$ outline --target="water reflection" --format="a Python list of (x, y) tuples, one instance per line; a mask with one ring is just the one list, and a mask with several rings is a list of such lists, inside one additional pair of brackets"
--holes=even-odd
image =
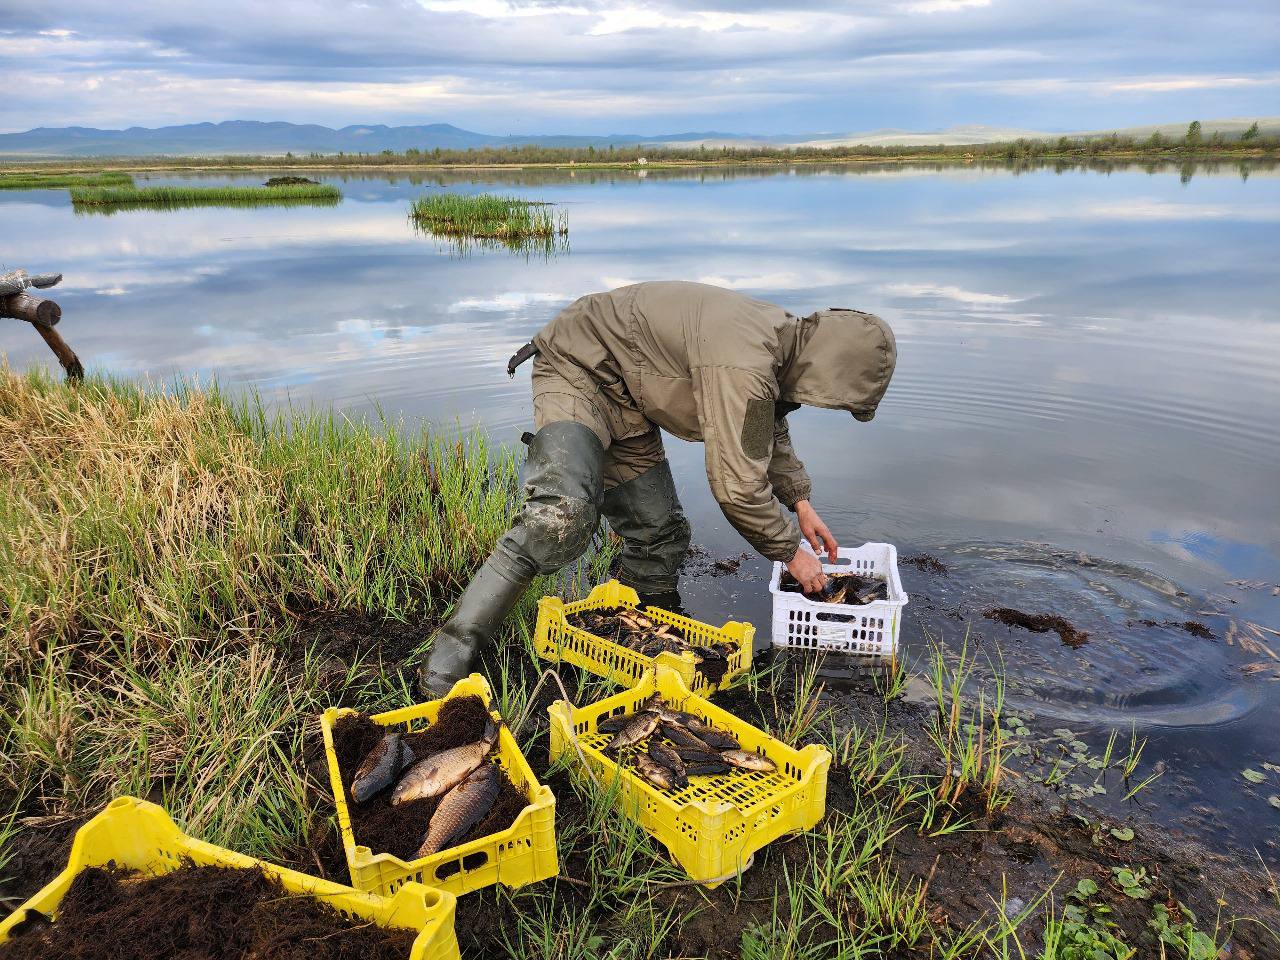
[[(1149, 759), (1176, 758), (1195, 789), (1232, 797), (1238, 770), (1267, 758), (1280, 717), (1280, 684), (1249, 668), (1255, 657), (1224, 639), (1202, 640), (1159, 624), (1212, 608), (1280, 629), (1280, 598), (1227, 585), (1233, 579), (1276, 581), (1280, 565), (1277, 422), (1280, 417), (1279, 181), (1274, 163), (1241, 169), (1227, 163), (1187, 169), (1100, 164), (1081, 169), (970, 164), (769, 167), (631, 171), (312, 172), (343, 188), (338, 208), (201, 209), (76, 219), (63, 191), (13, 191), (0, 196), (0, 231), (7, 265), (64, 272), (62, 333), (91, 367), (129, 376), (217, 375), (225, 386), (253, 386), (274, 402), (333, 402), (352, 413), (380, 409), (444, 427), (482, 423), (499, 439), (513, 440), (531, 421), (527, 367), (510, 381), (504, 361), (563, 305), (583, 293), (643, 279), (684, 278), (732, 286), (799, 312), (848, 305), (883, 314), (898, 332), (900, 368), (874, 422), (860, 425), (829, 411), (799, 411), (791, 432), (814, 477), (816, 505), (845, 541), (886, 540), (939, 555), (953, 567), (949, 578), (902, 571), (912, 599), (903, 634), (909, 653), (972, 633), (1001, 646), (1018, 702), (1042, 716), (1100, 728), (1137, 723), (1154, 738)], [(405, 216), (413, 198), (438, 190), (510, 192), (563, 206), (573, 234), (573, 253), (545, 260), (480, 249), (464, 259), (413, 232)], [(768, 624), (767, 564), (751, 560), (734, 576), (690, 583), (686, 597), (696, 614)], [(742, 551), (705, 487), (701, 447), (672, 441), (667, 446), (698, 541), (720, 556)], [(981, 619), (983, 604), (1057, 610), (1093, 632), (1096, 640), (1074, 652), (1049, 635), (1019, 634)], [(38, 337), (16, 324), (0, 327), (0, 347), (16, 366), (49, 362)], [(1222, 818), (1243, 842), (1272, 842), (1271, 813), (1241, 806)], [(257, 183), (262, 177), (206, 176), (199, 183)], [(191, 175), (162, 174), (146, 183), (186, 183)]]

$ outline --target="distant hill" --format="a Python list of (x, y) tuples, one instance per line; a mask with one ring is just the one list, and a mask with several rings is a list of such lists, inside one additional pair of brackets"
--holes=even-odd
[[(82, 127), (43, 127), (19, 133), (0, 134), (0, 156), (208, 156), (238, 154), (376, 153), (385, 150), (402, 151), (411, 147), (424, 150), (535, 145), (603, 148), (609, 145), (698, 146), (801, 146), (832, 147), (856, 145), (912, 146), (936, 144), (988, 143), (1022, 138), (1054, 139), (1065, 134), (978, 125), (957, 126), (934, 132), (883, 130), (861, 133), (816, 133), (792, 135), (760, 135), (717, 132), (692, 132), (658, 135), (616, 134), (605, 136), (547, 135), (488, 135), (441, 123), (408, 126), (356, 125), (335, 129), (319, 125), (282, 122), (230, 121), (153, 128), (133, 127), (119, 131)], [(1186, 130), (1186, 121), (1161, 125), (1070, 133), (1066, 136), (1105, 136), (1111, 133), (1144, 137), (1156, 130), (1175, 137)], [(1250, 118), (1201, 121), (1205, 138), (1217, 131), (1230, 138), (1240, 135), (1254, 120)], [(1280, 135), (1280, 117), (1257, 118), (1264, 135)]]

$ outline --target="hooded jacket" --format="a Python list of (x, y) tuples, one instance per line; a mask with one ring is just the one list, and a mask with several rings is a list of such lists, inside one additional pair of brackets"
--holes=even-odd
[(726, 289), (698, 283), (667, 281), (641, 283), (580, 298), (543, 328), (532, 341), (542, 357), (561, 376), (594, 401), (615, 439), (637, 436), (657, 426), (683, 439), (704, 442), (706, 470), (712, 493), (732, 526), (767, 559), (790, 561), (800, 543), (798, 524), (787, 510), (810, 495), (810, 479), (792, 447), (784, 413), (798, 404), (845, 410), (862, 422), (872, 419), (897, 364), (894, 333), (879, 316), (835, 307), (799, 319), (780, 307)]

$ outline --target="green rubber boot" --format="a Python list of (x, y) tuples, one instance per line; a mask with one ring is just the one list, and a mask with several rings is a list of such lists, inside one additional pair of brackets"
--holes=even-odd
[(497, 632), (506, 616), (520, 599), (531, 581), (509, 578), (499, 557), (491, 557), (479, 569), (469, 585), (460, 597), (448, 622), (438, 629), (432, 638), (429, 652), (419, 671), (418, 686), (423, 695), (433, 699), (442, 697), (449, 692), (457, 681), (469, 675), (479, 651)]
[(435, 698), (445, 695), (456, 682), (469, 674), (480, 651), (492, 641), (503, 621), (537, 575), (554, 573), (586, 551), (597, 527), (604, 448), (592, 428), (572, 421), (560, 421), (545, 425), (533, 438), (524, 470), (526, 499), (512, 527), (500, 537), (497, 545), (458, 600), (450, 619), (432, 637), (430, 650), (419, 671), (418, 684), (422, 694)]

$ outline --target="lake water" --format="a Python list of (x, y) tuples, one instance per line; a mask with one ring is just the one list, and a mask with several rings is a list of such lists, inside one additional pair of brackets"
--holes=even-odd
[[(1001, 654), (1010, 679), (1009, 705), (1039, 733), (1066, 727), (1096, 748), (1114, 728), (1150, 738), (1139, 775), (1167, 766), (1163, 781), (1137, 798), (1176, 831), (1219, 832), (1275, 861), (1280, 817), (1266, 797), (1280, 794), (1280, 744), (1280, 637), (1259, 628), (1280, 629), (1280, 290), (1280, 179), (1274, 171), (1084, 171), (844, 168), (746, 172), (318, 176), (343, 188), (345, 200), (335, 208), (202, 209), (77, 216), (63, 191), (0, 192), (0, 260), (35, 271), (62, 271), (63, 334), (91, 369), (159, 379), (196, 375), (256, 389), (271, 401), (332, 403), (355, 414), (376, 409), (448, 428), (480, 424), (506, 442), (531, 425), (527, 367), (509, 381), (505, 360), (563, 305), (582, 294), (645, 279), (684, 278), (731, 286), (801, 313), (847, 305), (883, 315), (897, 331), (900, 367), (873, 424), (818, 409), (792, 415), (792, 435), (815, 480), (815, 504), (843, 542), (894, 541), (903, 555), (928, 551), (950, 566), (946, 577), (903, 568), (909, 603), (902, 641), (917, 656), (937, 637), (954, 651), (967, 631), (985, 655)], [(405, 215), (411, 198), (439, 189), (501, 190), (562, 205), (570, 226), (570, 250), (550, 259), (481, 251), (465, 256), (412, 230)], [(749, 618), (768, 633), (767, 563), (754, 558), (732, 576), (698, 578), (686, 588), (688, 606), (706, 619)], [(700, 448), (670, 439), (671, 460), (699, 543), (721, 558), (746, 548), (717, 511), (703, 480)], [(1062, 614), (1092, 635), (1082, 648), (981, 619), (990, 605)], [(26, 325), (3, 321), (0, 349), (18, 369), (50, 359)], [(1200, 639), (1171, 624), (1201, 619), (1216, 637)], [(1268, 783), (1251, 787), (1239, 775), (1246, 766), (1266, 773)], [(1101, 801), (1119, 810), (1124, 790), (1113, 783)], [(204, 177), (201, 182), (255, 183), (260, 177)]]

